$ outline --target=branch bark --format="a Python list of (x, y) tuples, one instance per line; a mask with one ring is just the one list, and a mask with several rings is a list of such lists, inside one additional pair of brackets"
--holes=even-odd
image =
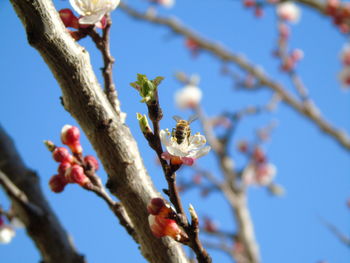
[(12, 201), (14, 211), (21, 221), (25, 224), (27, 232), (32, 239), (42, 255), (43, 262), (48, 263), (55, 263), (59, 262), (72, 263), (85, 263), (84, 257), (76, 251), (67, 234), (54, 214), (42, 193), (39, 183), (39, 179), (35, 172), (26, 167), (16, 150), (14, 144), (10, 138), (0, 126), (0, 165), (1, 174), (0, 183), (5, 189)]
[(188, 261), (180, 245), (168, 238), (156, 239), (151, 233), (148, 222), (147, 204), (151, 198), (161, 195), (155, 189), (151, 180), (145, 169), (135, 141), (128, 127), (124, 125), (120, 116), (121, 112), (116, 112), (101, 89), (91, 66), (89, 56), (85, 49), (76, 43), (67, 32), (59, 18), (51, 0), (10, 0), (26, 29), (29, 44), (37, 49), (50, 68), (62, 90), (64, 107), (78, 122), (90, 141), (109, 176), (107, 186), (113, 194), (119, 198), (131, 220), (139, 237), (141, 252), (148, 261), (155, 262), (183, 263)]

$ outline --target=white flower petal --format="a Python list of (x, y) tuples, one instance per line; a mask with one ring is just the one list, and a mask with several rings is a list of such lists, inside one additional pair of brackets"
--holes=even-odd
[(6, 244), (10, 242), (11, 242), (12, 238), (15, 236), (15, 232), (11, 227), (7, 226), (3, 226), (1, 227), (0, 228), (0, 243)]
[(211, 148), (210, 146), (206, 146), (202, 148), (201, 148), (197, 151), (195, 152), (193, 156), (191, 156), (192, 158), (197, 159), (209, 153), (209, 152)]
[(189, 85), (188, 85), (183, 88), (179, 90), (175, 93), (175, 104), (176, 104), (178, 108), (184, 109), (188, 108), (192, 108), (198, 105), (201, 100), (202, 96), (202, 92), (197, 86)]
[(96, 13), (95, 13), (91, 15), (84, 16), (79, 19), (79, 24), (84, 25), (93, 25), (101, 21), (101, 20), (106, 13), (106, 12), (104, 9), (103, 11)]

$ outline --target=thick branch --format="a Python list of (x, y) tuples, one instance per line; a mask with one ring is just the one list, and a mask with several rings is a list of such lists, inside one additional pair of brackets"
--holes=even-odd
[(45, 263), (55, 263), (59, 262), (72, 263), (85, 263), (84, 257), (77, 253), (67, 234), (52, 211), (44, 197), (39, 184), (39, 180), (36, 173), (27, 168), (16, 151), (15, 147), (12, 141), (0, 126), (0, 161), (1, 165), (0, 170), (4, 173), (1, 173), (0, 183), (4, 188), (12, 201), (14, 210), (16, 214), (25, 225), (28, 233), (39, 250)]
[(122, 203), (134, 226), (139, 238), (142, 253), (146, 259), (152, 262), (167, 262), (171, 263), (188, 262), (180, 245), (168, 238), (156, 239), (151, 233), (148, 222), (148, 215), (146, 207), (151, 198), (160, 195), (155, 189), (143, 165), (136, 143), (129, 130), (122, 122), (119, 116), (108, 101), (100, 86), (92, 69), (88, 53), (70, 37), (60, 20), (52, 2), (48, 0), (25, 1), (21, 0), (10, 0), (26, 29), (29, 43), (38, 50), (50, 68), (59, 83), (63, 93), (63, 100), (65, 107), (78, 122), (96, 151), (109, 177), (108, 187), (111, 191)]
[(229, 51), (220, 45), (204, 39), (189, 29), (179, 23), (174, 19), (159, 17), (152, 14), (142, 13), (131, 8), (124, 3), (122, 3), (120, 7), (129, 15), (135, 18), (156, 24), (166, 26), (175, 33), (182, 35), (192, 40), (197, 43), (201, 50), (204, 50), (215, 56), (225, 62), (230, 62), (236, 65), (256, 78), (261, 84), (277, 93), (284, 102), (305, 117), (311, 121), (321, 130), (332, 137), (334, 139), (343, 147), (350, 152), (350, 137), (343, 131), (334, 127), (322, 117), (315, 106), (306, 105), (295, 98), (295, 96), (287, 90), (280, 84), (276, 82), (244, 58)]

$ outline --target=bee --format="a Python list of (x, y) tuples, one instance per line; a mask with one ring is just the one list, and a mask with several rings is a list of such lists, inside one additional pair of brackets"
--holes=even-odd
[(194, 115), (192, 115), (187, 121), (182, 119), (181, 117), (175, 115), (173, 118), (177, 123), (175, 128), (173, 128), (172, 132), (172, 136), (176, 141), (179, 145), (180, 144), (186, 139), (188, 142), (189, 144), (189, 140), (191, 133), (190, 124), (195, 121), (198, 117), (196, 114)]

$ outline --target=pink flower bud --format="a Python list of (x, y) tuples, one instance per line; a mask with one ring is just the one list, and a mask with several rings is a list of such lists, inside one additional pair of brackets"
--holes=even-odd
[(164, 201), (164, 199), (160, 198), (152, 198), (152, 199), (148, 205), (147, 208), (148, 213), (152, 215), (155, 215), (160, 216), (166, 218), (170, 217), (171, 215), (175, 213), (171, 206)]
[(73, 153), (77, 154), (81, 154), (83, 151), (83, 149), (80, 143), (81, 142), (77, 142), (68, 146), (70, 147), (70, 148)]
[(205, 231), (210, 232), (208, 233), (213, 233), (218, 231), (218, 226), (209, 218), (205, 217), (204, 220), (204, 227)]
[(2, 216), (0, 214), (0, 228), (3, 224), (4, 226), (4, 220)]
[(72, 165), (70, 162), (64, 162), (60, 163), (60, 164), (58, 168), (58, 172), (60, 176), (64, 177), (66, 172)]
[(69, 153), (68, 149), (67, 149), (63, 147), (56, 147), (54, 151), (53, 152), (53, 159), (57, 162), (72, 162), (73, 158), (73, 156)]
[(296, 49), (292, 51), (291, 55), (291, 59), (295, 62), (300, 61), (304, 56), (304, 52), (300, 49)]
[(63, 176), (57, 175), (55, 175), (50, 178), (49, 185), (51, 190), (56, 193), (59, 193), (63, 191), (67, 183), (67, 182)]
[(263, 17), (264, 13), (264, 10), (260, 7), (256, 7), (254, 11), (255, 18), (256, 17), (258, 18)]
[(76, 183), (82, 186), (84, 186), (90, 182), (89, 178), (85, 175), (84, 170), (80, 165), (74, 164), (76, 165), (74, 165), (68, 169), (65, 176), (66, 176), (66, 180), (69, 182)]
[(74, 126), (68, 125), (66, 125), (62, 128), (61, 133), (61, 139), (62, 143), (69, 146), (75, 144), (79, 143), (80, 137), (80, 132), (78, 128)]
[(258, 147), (256, 147), (253, 152), (253, 157), (254, 161), (258, 163), (262, 163), (266, 162), (266, 156), (262, 149)]
[(70, 9), (61, 9), (59, 12), (60, 17), (63, 23), (66, 27), (71, 27), (77, 29), (79, 29), (79, 23), (78, 19), (73, 13)]
[(247, 153), (248, 151), (248, 146), (249, 148), (248, 143), (249, 142), (242, 140), (240, 141), (239, 141), (237, 146), (238, 150), (242, 153)]
[(92, 168), (95, 170), (93, 171), (97, 171), (99, 168), (99, 164), (97, 160), (94, 156), (88, 155), (84, 157), (84, 160), (85, 164), (86, 164)]
[(179, 242), (184, 241), (188, 239), (187, 235), (184, 233), (174, 220), (165, 218), (159, 216), (149, 215), (149, 224), (153, 235), (159, 238), (164, 236), (168, 236)]
[(244, 0), (243, 3), (244, 6), (248, 8), (251, 7), (255, 6), (256, 4), (255, 0)]

